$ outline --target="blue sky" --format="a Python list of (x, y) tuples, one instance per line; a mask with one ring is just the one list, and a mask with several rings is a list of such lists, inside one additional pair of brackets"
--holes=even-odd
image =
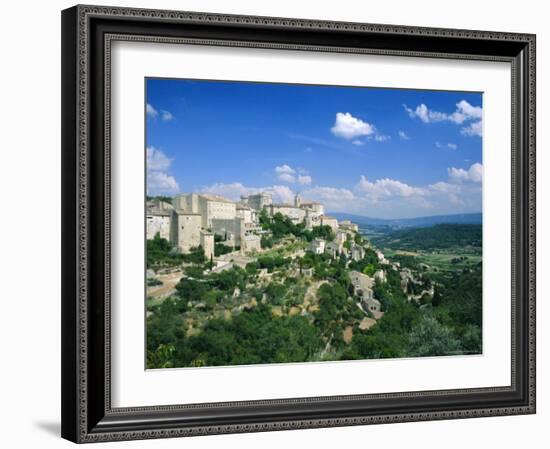
[(400, 218), (481, 211), (482, 143), (482, 94), (478, 93), (214, 81), (159, 79), (146, 79), (146, 100), (148, 193), (173, 195), (180, 192), (205, 191), (236, 199), (242, 194), (269, 190), (278, 202), (288, 202), (298, 190), (304, 198), (324, 202), (330, 212), (346, 212), (382, 218)]

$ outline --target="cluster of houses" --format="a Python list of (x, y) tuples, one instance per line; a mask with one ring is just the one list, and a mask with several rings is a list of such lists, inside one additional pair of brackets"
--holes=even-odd
[(207, 258), (213, 256), (216, 236), (227, 246), (240, 249), (242, 253), (260, 250), (263, 231), (259, 223), (259, 213), (264, 209), (270, 217), (278, 213), (290, 218), (294, 224), (304, 223), (307, 230), (319, 226), (330, 226), (335, 233), (348, 229), (357, 231), (357, 225), (345, 221), (340, 223), (336, 218), (326, 215), (324, 205), (314, 201), (304, 201), (297, 193), (293, 203), (274, 203), (271, 193), (262, 192), (241, 197), (240, 201), (232, 201), (221, 196), (205, 193), (186, 193), (175, 196), (170, 203), (157, 198), (147, 201), (146, 220), (146, 231), (147, 239), (154, 239), (157, 234), (161, 237), (172, 242), (181, 253), (188, 253), (191, 248), (201, 246)]
[[(331, 228), (335, 236), (334, 240), (328, 242), (320, 238), (315, 238), (310, 242), (308, 250), (315, 254), (329, 254), (335, 258), (344, 254), (348, 260), (358, 261), (364, 258), (368, 244), (357, 244), (353, 238), (358, 231), (358, 226), (348, 220), (339, 221), (335, 218), (326, 215), (323, 204), (311, 201), (303, 201), (298, 193), (291, 204), (281, 204), (273, 203), (271, 194), (263, 192), (240, 197), (240, 202), (232, 201), (221, 196), (204, 193), (187, 193), (174, 196), (171, 203), (155, 198), (147, 201), (146, 220), (146, 231), (147, 239), (154, 239), (156, 235), (172, 242), (181, 253), (188, 253), (192, 248), (201, 246), (207, 258), (214, 258), (214, 244), (218, 241), (234, 249), (239, 247), (242, 253), (261, 250), (261, 235), (266, 232), (260, 227), (259, 214), (264, 209), (270, 217), (278, 213), (288, 217), (295, 223), (304, 223), (307, 229), (323, 225)], [(372, 277), (358, 271), (350, 271), (349, 276), (355, 293), (360, 299), (359, 307), (377, 317), (381, 316), (381, 303), (374, 297), (373, 290), (376, 280), (386, 282), (386, 270), (378, 269)], [(402, 289), (406, 293), (408, 282), (418, 283), (410, 269), (400, 269), (399, 263), (390, 263), (381, 251), (375, 249), (379, 263), (400, 272)], [(217, 262), (217, 269), (221, 270), (233, 266), (221, 256)], [(425, 293), (433, 295), (433, 286), (431, 291), (423, 291), (420, 296)]]
[(361, 300), (360, 305), (363, 310), (375, 315), (381, 312), (381, 302), (374, 298), (373, 288), (376, 280), (377, 279), (385, 283), (385, 273), (383, 270), (379, 270), (371, 277), (363, 273), (356, 271), (350, 271), (349, 276), (355, 293)]
[(348, 239), (349, 232), (339, 229), (336, 233), (336, 238), (332, 241), (328, 242), (321, 238), (316, 238), (311, 241), (309, 245), (309, 251), (315, 254), (323, 254), (328, 253), (333, 257), (337, 257), (344, 253), (349, 259), (358, 261), (364, 258), (365, 254), (365, 250), (364, 246), (357, 244), (352, 240), (350, 242), (349, 248), (346, 248), (344, 244)]

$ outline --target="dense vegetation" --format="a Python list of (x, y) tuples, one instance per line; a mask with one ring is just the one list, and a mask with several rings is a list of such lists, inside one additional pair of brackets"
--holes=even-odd
[(482, 226), (474, 224), (439, 224), (431, 227), (417, 228), (409, 228), (394, 231), (384, 235), (373, 238), (373, 242), (378, 246), (395, 249), (408, 250), (427, 250), (472, 247), (477, 247), (481, 248), (482, 242)]
[[(330, 281), (322, 285), (318, 292), (319, 308), (312, 316), (273, 316), (271, 306), (293, 305), (297, 293), (292, 290), (295, 280), (290, 279), (286, 282), (273, 282), (252, 292), (258, 297), (265, 293), (266, 301), (250, 308), (244, 308), (229, 319), (214, 316), (216, 309), (236, 306), (232, 295), (236, 288), (243, 289), (255, 274), (252, 266), (244, 270), (237, 268), (208, 276), (204, 279), (184, 279), (177, 285), (177, 295), (160, 304), (148, 321), (147, 355), (149, 367), (207, 366), (347, 359), (387, 358), (446, 355), (481, 352), (481, 269), (457, 274), (448, 285), (438, 287), (434, 299), (422, 307), (417, 303), (407, 301), (401, 288), (399, 274), (389, 270), (387, 283), (376, 282), (374, 296), (381, 301), (385, 315), (369, 330), (361, 331), (356, 324), (365, 316), (356, 305), (346, 272), (337, 261), (326, 265), (319, 256), (309, 258), (319, 276)], [(197, 335), (187, 335), (186, 317), (198, 303), (207, 314), (213, 314)], [(354, 335), (350, 345), (343, 342), (342, 331), (346, 326), (353, 326)]]
[(158, 232), (153, 239), (147, 241), (147, 247), (146, 251), (147, 261), (147, 268), (152, 268), (156, 269), (177, 266), (183, 263), (202, 264), (206, 262), (204, 252), (200, 246), (199, 247), (191, 248), (191, 251), (187, 254), (182, 254), (178, 253), (172, 244), (168, 240), (161, 238)]
[[(147, 364), (148, 368), (256, 364), (269, 363), (449, 355), (481, 352), (482, 294), (482, 265), (478, 264), (450, 263), (453, 269), (443, 274), (423, 271), (415, 257), (403, 255), (390, 258), (416, 271), (414, 282), (409, 280), (403, 288), (400, 272), (379, 262), (376, 252), (371, 248), (366, 248), (364, 258), (356, 261), (307, 252), (295, 258), (282, 256), (275, 248), (254, 259), (243, 268), (236, 266), (221, 272), (209, 272), (212, 261), (207, 261), (200, 246), (185, 255), (175, 253), (170, 243), (158, 236), (147, 242), (147, 266), (154, 269), (179, 265), (183, 275), (170, 298), (148, 304), (147, 333)], [(470, 225), (442, 225), (431, 228), (401, 231), (401, 241), (428, 250), (427, 239), (438, 248), (460, 244), (476, 244), (475, 236), (482, 231)], [(262, 247), (298, 240), (309, 241), (316, 237), (333, 238), (331, 227), (320, 227), (310, 231), (279, 214), (269, 218), (261, 214), (262, 227), (271, 232), (263, 238)], [(381, 268), (386, 274), (386, 282), (376, 280), (373, 290), (374, 298), (380, 301), (383, 314), (372, 327), (359, 327), (365, 317), (373, 317), (372, 312), (361, 310), (349, 277), (350, 270), (356, 270), (371, 276)], [(315, 308), (304, 307), (306, 292), (313, 285), (315, 289)], [(352, 337), (344, 340), (345, 329), (352, 330)], [(355, 243), (362, 244), (362, 237), (354, 236)], [(215, 245), (223, 246), (222, 240), (218, 238)], [(422, 294), (431, 288), (434, 294)]]
[(273, 217), (269, 217), (264, 209), (259, 216), (260, 223), (263, 229), (272, 233), (272, 241), (278, 241), (282, 238), (289, 235), (303, 238), (309, 242), (315, 238), (322, 238), (328, 241), (334, 240), (334, 234), (330, 226), (325, 225), (316, 227), (311, 230), (305, 229), (305, 224), (303, 223), (294, 224), (290, 218), (279, 213), (275, 213)]
[(406, 301), (402, 292), (396, 289), (397, 277), (389, 276), (387, 285), (377, 283), (374, 294), (385, 306), (386, 314), (370, 331), (354, 337), (351, 344), (342, 357), (347, 359), (368, 358), (435, 356), (470, 353), (480, 353), (482, 348), (481, 333), (481, 307), (482, 303), (481, 292), (481, 267), (471, 272), (458, 273), (448, 285), (437, 289), (433, 300), (423, 309), (413, 302)]
[(167, 203), (172, 204), (173, 199), (169, 196), (158, 195), (156, 196), (147, 196), (147, 201), (156, 200), (162, 201)]

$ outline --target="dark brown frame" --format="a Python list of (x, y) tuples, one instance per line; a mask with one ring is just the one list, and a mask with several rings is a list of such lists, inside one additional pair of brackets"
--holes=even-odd
[[(76, 6), (62, 12), (62, 432), (63, 437), (76, 442), (105, 441), (336, 426), (535, 413), (535, 35), (524, 34), (321, 21), (90, 6)], [(512, 384), (508, 387), (396, 393), (206, 404), (195, 404), (116, 409), (111, 407), (110, 373), (110, 45), (114, 40), (136, 40), (146, 42), (185, 43), (297, 50), (503, 61), (510, 63), (512, 70), (512, 287)]]

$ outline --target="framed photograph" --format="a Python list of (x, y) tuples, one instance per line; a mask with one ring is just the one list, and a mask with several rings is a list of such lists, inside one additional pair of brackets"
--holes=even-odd
[(522, 34), (76, 5), (62, 12), (62, 241), (62, 436), (76, 443), (535, 413), (535, 35)]

